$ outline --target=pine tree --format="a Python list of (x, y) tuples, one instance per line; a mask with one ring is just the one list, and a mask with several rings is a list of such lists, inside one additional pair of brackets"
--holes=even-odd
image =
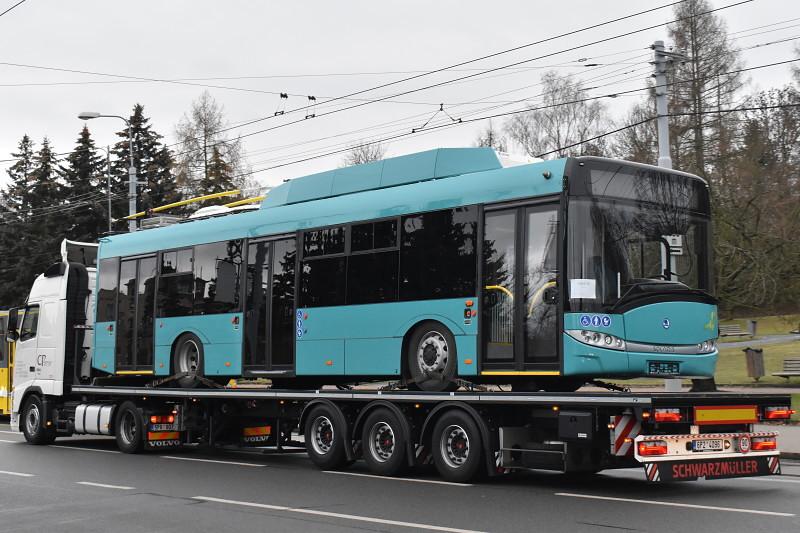
[(85, 125), (78, 138), (76, 147), (67, 158), (66, 165), (60, 169), (65, 182), (64, 186), (66, 202), (70, 205), (83, 204), (83, 207), (77, 207), (69, 211), (67, 234), (70, 239), (85, 242), (96, 242), (100, 234), (108, 229), (107, 197), (107, 186), (105, 176), (105, 159), (98, 154), (88, 129)]
[(217, 146), (214, 146), (211, 150), (211, 155), (209, 159), (206, 174), (200, 178), (198, 183), (200, 191), (204, 194), (209, 194), (233, 190), (237, 188), (234, 182), (232, 165), (226, 162)]
[[(144, 115), (144, 106), (136, 103), (129, 119), (131, 124), (134, 143), (133, 162), (137, 172), (137, 180), (146, 184), (138, 186), (137, 210), (143, 211), (181, 200), (181, 195), (176, 186), (172, 173), (172, 155), (162, 142), (162, 136), (153, 130), (148, 118)], [(128, 193), (129, 145), (129, 130), (126, 128), (116, 133), (122, 139), (111, 149), (115, 159), (112, 165), (112, 192), (127, 197)], [(114, 208), (115, 219), (128, 215), (128, 207), (123, 201)]]

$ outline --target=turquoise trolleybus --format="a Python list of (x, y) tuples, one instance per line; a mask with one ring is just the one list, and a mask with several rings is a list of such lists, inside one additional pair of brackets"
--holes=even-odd
[(510, 384), (517, 390), (573, 390), (595, 377), (712, 376), (716, 361), (717, 314), (711, 283), (709, 197), (706, 183), (694, 175), (628, 162), (594, 157), (568, 158), (503, 168), (492, 148), (434, 150), (292, 179), (271, 191), (259, 209), (188, 221), (165, 227), (104, 238), (100, 241), (93, 367), (110, 375), (206, 377), (213, 380), (266, 377), (286, 388), (392, 379), (429, 392), (452, 389), (461, 381)]

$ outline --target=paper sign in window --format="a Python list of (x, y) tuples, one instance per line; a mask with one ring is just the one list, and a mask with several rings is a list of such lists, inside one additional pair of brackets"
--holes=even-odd
[(596, 279), (570, 279), (570, 298), (575, 299), (596, 299)]

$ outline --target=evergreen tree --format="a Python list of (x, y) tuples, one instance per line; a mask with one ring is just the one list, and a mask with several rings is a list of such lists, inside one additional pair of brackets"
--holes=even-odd
[[(138, 186), (137, 211), (143, 211), (181, 200), (181, 195), (176, 186), (172, 173), (172, 155), (162, 142), (162, 135), (155, 132), (144, 114), (144, 106), (137, 103), (129, 120), (131, 124), (134, 144), (133, 162), (137, 172), (137, 180), (146, 184)], [(111, 149), (115, 159), (112, 165), (112, 192), (127, 197), (128, 193), (129, 146), (129, 134), (127, 127), (116, 134), (121, 140)], [(115, 219), (128, 215), (128, 205), (121, 201), (114, 209)]]
[(105, 159), (98, 154), (88, 129), (85, 125), (79, 135), (75, 149), (67, 158), (66, 165), (61, 168), (62, 175), (65, 181), (65, 201), (70, 205), (83, 204), (83, 207), (77, 207), (69, 211), (67, 234), (70, 239), (85, 242), (96, 242), (100, 234), (108, 230), (107, 195), (107, 186), (105, 176)]
[(234, 183), (232, 166), (224, 160), (220, 151), (216, 145), (211, 150), (211, 155), (205, 175), (200, 178), (198, 183), (200, 191), (204, 194), (209, 194), (237, 189)]

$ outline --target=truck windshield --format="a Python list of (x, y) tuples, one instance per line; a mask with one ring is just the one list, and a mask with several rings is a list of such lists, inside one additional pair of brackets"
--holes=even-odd
[(582, 166), (570, 186), (567, 263), (569, 284), (569, 309), (576, 311), (611, 312), (615, 306), (644, 288), (650, 293), (696, 290), (710, 291), (708, 198), (705, 185), (701, 180), (684, 175), (667, 173), (650, 168), (615, 163), (590, 161)]

